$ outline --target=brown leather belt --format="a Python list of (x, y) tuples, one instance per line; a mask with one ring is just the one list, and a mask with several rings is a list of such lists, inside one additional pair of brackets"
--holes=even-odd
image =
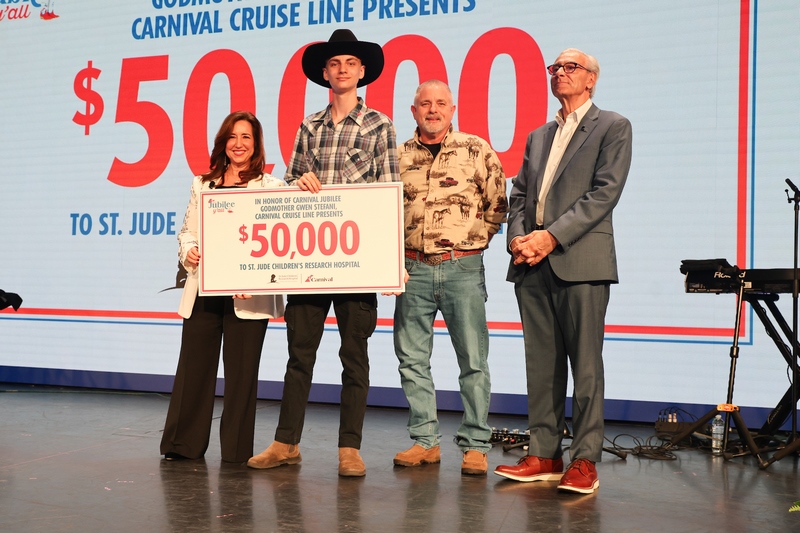
[(452, 258), (458, 258), (471, 255), (480, 254), (483, 250), (469, 250), (465, 251), (455, 250), (451, 252), (446, 252), (439, 254), (426, 254), (414, 250), (406, 249), (405, 252), (405, 256), (410, 259), (414, 259), (425, 263), (431, 266), (435, 266), (442, 263), (444, 261), (448, 261)]

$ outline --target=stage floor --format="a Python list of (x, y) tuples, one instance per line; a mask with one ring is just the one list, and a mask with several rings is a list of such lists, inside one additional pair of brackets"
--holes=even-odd
[[(489, 455), (490, 472), (487, 477), (461, 476), (461, 454), (452, 442), (461, 414), (441, 413), (442, 463), (415, 468), (393, 467), (393, 454), (411, 445), (405, 427), (405, 410), (369, 409), (361, 448), (367, 466), (366, 478), (340, 478), (337, 474), (338, 406), (310, 404), (301, 446), (303, 462), (298, 465), (257, 472), (242, 465), (222, 463), (219, 458), (218, 419), (213, 423), (211, 445), (203, 461), (163, 461), (158, 448), (169, 396), (0, 384), (0, 532), (800, 532), (800, 512), (788, 512), (800, 496), (797, 456), (790, 456), (760, 471), (752, 457), (725, 460), (693, 448), (676, 451), (677, 460), (657, 460), (628, 455), (626, 461), (606, 453), (598, 466), (601, 488), (591, 496), (556, 492), (556, 483), (514, 483), (490, 473), (499, 464), (513, 464), (522, 455), (520, 450), (506, 452), (496, 446)], [(279, 402), (258, 402), (256, 454), (271, 442), (279, 412)], [(643, 440), (653, 435), (653, 427), (607, 423), (606, 436), (631, 435)], [(523, 418), (490, 416), (490, 424), (497, 427), (525, 428)], [(621, 436), (616, 441), (626, 447), (633, 447), (633, 437)]]

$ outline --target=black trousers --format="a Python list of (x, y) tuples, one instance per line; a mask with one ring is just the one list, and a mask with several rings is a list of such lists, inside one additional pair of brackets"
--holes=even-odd
[(374, 293), (359, 294), (288, 295), (285, 315), (289, 353), (279, 421), (274, 440), (287, 444), (296, 444), (300, 442), (318, 348), (324, 331), (324, 325), (329, 309), (333, 305), (341, 340), (339, 355), (343, 368), (338, 446), (360, 449), (369, 385), (369, 365), (367, 341), (374, 331), (377, 323), (377, 297)]
[(223, 408), (220, 426), (220, 436), (222, 460), (229, 462), (244, 462), (253, 456), (253, 450), (258, 372), (264, 338), (269, 319), (257, 320), (241, 319), (235, 315), (232, 298), (228, 296), (197, 297), (190, 318), (184, 320), (180, 355), (160, 449), (162, 454), (173, 452), (192, 459), (203, 457), (208, 447), (213, 414), (220, 349), (221, 344), (225, 381)]

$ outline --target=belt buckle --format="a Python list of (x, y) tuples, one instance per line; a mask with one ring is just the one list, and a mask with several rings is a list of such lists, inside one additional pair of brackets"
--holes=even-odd
[(424, 255), (424, 262), (430, 266), (436, 266), (442, 263), (442, 254), (433, 254), (429, 255)]

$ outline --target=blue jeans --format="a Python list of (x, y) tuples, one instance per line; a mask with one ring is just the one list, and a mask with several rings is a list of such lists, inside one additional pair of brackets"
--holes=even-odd
[(399, 365), (402, 386), (409, 404), (409, 417), (408, 428), (411, 438), (426, 449), (438, 445), (440, 440), (435, 388), (431, 372), (430, 360), (433, 346), (433, 326), (437, 311), (441, 311), (453, 344), (460, 369), (459, 384), (464, 414), (455, 439), (462, 451), (475, 450), (485, 453), (491, 449), (491, 430), (487, 422), (490, 397), (490, 377), (487, 360), (489, 339), (485, 308), (487, 296), (482, 255), (476, 254), (443, 262), (435, 267), (407, 257), (405, 264), (409, 277), (405, 291), (396, 301), (394, 320), (394, 343)]

